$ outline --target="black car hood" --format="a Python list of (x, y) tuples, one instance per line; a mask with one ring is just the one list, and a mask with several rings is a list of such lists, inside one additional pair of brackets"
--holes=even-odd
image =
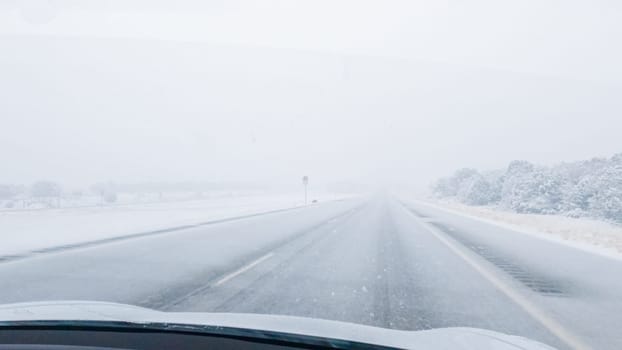
[(402, 331), (342, 322), (290, 316), (228, 313), (170, 312), (163, 312), (130, 305), (102, 302), (67, 301), (39, 302), (0, 305), (0, 326), (39, 324), (43, 321), (47, 324), (74, 322), (106, 322), (117, 323), (121, 322), (127, 326), (147, 327), (165, 329), (174, 329), (185, 328), (200, 332), (202, 326), (209, 326), (213, 333), (214, 328), (256, 330), (351, 341), (376, 345), (409, 349), (441, 349), (446, 350), (470, 349), (511, 350), (522, 349), (527, 350), (554, 349), (531, 339), (475, 328), (444, 328), (421, 331)]

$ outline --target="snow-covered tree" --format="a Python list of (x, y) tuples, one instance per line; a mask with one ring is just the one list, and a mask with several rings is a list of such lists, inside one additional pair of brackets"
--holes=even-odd
[(494, 198), (495, 194), (493, 193), (493, 189), (490, 183), (480, 174), (476, 173), (462, 181), (458, 191), (457, 198), (463, 203), (471, 205), (485, 205), (491, 203)]
[(451, 188), (450, 185), (450, 179), (448, 178), (442, 178), (438, 180), (437, 180), (432, 187), (432, 189), (433, 193), (439, 197), (449, 197), (457, 195), (455, 189)]
[(559, 212), (562, 204), (562, 197), (563, 179), (557, 174), (546, 168), (535, 168), (528, 180), (526, 186), (530, 189), (522, 207), (523, 212), (542, 214), (555, 214)]
[(500, 205), (505, 208), (519, 212), (525, 212), (525, 203), (531, 195), (531, 185), (533, 173), (535, 167), (530, 163), (526, 161), (512, 161), (509, 165), (503, 178), (503, 182), (501, 190), (501, 196)]
[(489, 182), (488, 179), (474, 169), (465, 168), (457, 171), (449, 178), (444, 178), (438, 181), (434, 188), (435, 193), (442, 197), (455, 197), (460, 201), (466, 204), (473, 205), (486, 205), (498, 199), (498, 189)]
[(37, 199), (37, 203), (43, 204), (49, 207), (61, 207), (61, 197), (62, 191), (61, 187), (58, 183), (51, 181), (38, 181), (33, 184), (30, 189), (30, 196)]
[(90, 186), (91, 191), (99, 195), (103, 203), (113, 203), (117, 201), (117, 187), (114, 183), (108, 182), (102, 182), (94, 184)]
[(497, 204), (502, 208), (521, 213), (554, 214), (562, 214), (575, 217), (591, 217), (602, 218), (622, 223), (622, 152), (610, 158), (595, 158), (585, 161), (563, 163), (550, 167), (538, 167), (526, 161), (512, 161), (505, 171), (489, 172), (482, 174), (473, 169), (460, 169), (450, 177), (439, 180), (434, 187), (435, 193), (440, 196), (455, 198), (463, 203), (472, 205)]
[(57, 183), (50, 181), (38, 181), (31, 186), (30, 193), (32, 197), (44, 198), (57, 197), (61, 196), (61, 186)]
[(562, 196), (563, 180), (560, 175), (546, 168), (536, 167), (530, 163), (525, 161), (513, 161), (509, 166), (504, 178), (501, 193), (501, 205), (505, 208), (521, 213), (553, 214), (558, 212), (562, 204)]
[(463, 181), (467, 180), (472, 177), (478, 175), (478, 172), (474, 169), (467, 168), (463, 168), (458, 170), (451, 176), (447, 178), (443, 178), (438, 181), (434, 187), (434, 191), (441, 196), (445, 197), (452, 196), (457, 196), (461, 185)]
[(13, 186), (0, 184), (0, 199), (9, 199), (13, 197), (15, 193), (14, 194), (14, 190)]
[(589, 210), (592, 215), (597, 216), (622, 223), (622, 154), (618, 154), (612, 157), (607, 167), (603, 169), (597, 174), (592, 177), (592, 193), (587, 200), (589, 206)]

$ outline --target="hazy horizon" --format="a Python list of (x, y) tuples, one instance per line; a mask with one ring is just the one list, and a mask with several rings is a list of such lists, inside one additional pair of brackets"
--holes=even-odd
[[(540, 5), (540, 12), (530, 12), (525, 4), (502, 10), (482, 0), (470, 8), (461, 5), (420, 2), (360, 2), (317, 3), (268, 1), (261, 6), (248, 2), (215, 2), (210, 6), (188, 1), (176, 7), (163, 1), (146, 13), (147, 2), (115, 3), (100, 9), (93, 3), (58, 1), (37, 9), (18, 3), (0, 8), (0, 44), (4, 53), (0, 59), (4, 77), (0, 83), (3, 136), (0, 142), (0, 158), (7, 165), (0, 175), (1, 183), (28, 183), (45, 178), (72, 185), (84, 185), (98, 181), (139, 182), (211, 181), (218, 182), (296, 183), (306, 174), (318, 185), (346, 181), (376, 186), (397, 184), (421, 187), (464, 166), (488, 170), (504, 168), (511, 160), (520, 159), (544, 165), (614, 155), (622, 150), (619, 132), (622, 127), (620, 49), (607, 44), (621, 29), (613, 8), (608, 14), (587, 12), (577, 3)], [(565, 15), (555, 28), (547, 26), (546, 15), (556, 13)], [(351, 15), (347, 27), (340, 26), (339, 16)], [(504, 23), (510, 19), (531, 24)]]

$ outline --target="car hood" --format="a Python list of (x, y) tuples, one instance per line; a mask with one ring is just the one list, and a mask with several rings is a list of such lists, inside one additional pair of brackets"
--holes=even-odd
[(405, 331), (388, 329), (343, 322), (290, 316), (229, 313), (169, 312), (158, 311), (130, 305), (104, 302), (69, 301), (8, 304), (0, 305), (0, 326), (23, 325), (39, 325), (43, 322), (48, 325), (57, 322), (64, 325), (69, 321), (77, 323), (86, 322), (101, 322), (122, 323), (127, 326), (134, 325), (141, 328), (150, 328), (168, 330), (180, 329), (201, 332), (201, 327), (209, 326), (212, 334), (214, 329), (242, 329), (335, 339), (392, 347), (411, 349), (452, 349), (537, 350), (554, 348), (529, 339), (476, 328), (443, 328), (420, 331)]

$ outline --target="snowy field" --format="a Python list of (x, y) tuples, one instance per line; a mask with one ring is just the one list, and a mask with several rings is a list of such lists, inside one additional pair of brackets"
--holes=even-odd
[(115, 192), (115, 198), (114, 202), (107, 202), (99, 195), (89, 192), (76, 195), (72, 193), (65, 193), (60, 197), (39, 198), (24, 196), (15, 196), (20, 198), (0, 199), (0, 211), (23, 210), (29, 210), (59, 208), (95, 207), (159, 203), (166, 202), (192, 201), (213, 200), (230, 197), (237, 197), (260, 196), (265, 195), (265, 191), (224, 191), (211, 190), (202, 192), (192, 191), (170, 191), (164, 192), (148, 191), (132, 193), (122, 192)]
[(451, 200), (427, 200), (418, 202), (455, 213), (460, 215), (467, 216), (505, 227), (516, 231), (559, 242), (599, 254), (622, 259), (622, 226), (598, 220), (582, 218), (573, 218), (557, 215), (520, 214), (482, 206), (470, 206)]
[[(0, 256), (26, 253), (39, 249), (69, 244), (79, 243), (114, 237), (191, 224), (300, 206), (304, 204), (300, 194), (283, 194), (279, 195), (262, 195), (212, 198), (200, 200), (173, 201), (124, 205), (79, 207), (55, 209), (23, 210), (0, 211)], [(320, 202), (344, 198), (333, 194), (313, 195), (312, 197)]]

